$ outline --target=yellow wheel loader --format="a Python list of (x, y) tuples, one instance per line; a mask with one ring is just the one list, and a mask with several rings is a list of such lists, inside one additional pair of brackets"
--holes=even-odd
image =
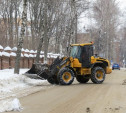
[(87, 43), (85, 44), (73, 44), (71, 45), (71, 49), (70, 56), (68, 57), (59, 58), (59, 57), (55, 59), (53, 63), (51, 65), (43, 64), (44, 65), (37, 64), (33, 64), (32, 68), (27, 72), (24, 74), (26, 75), (33, 78), (47, 79), (48, 82), (52, 84), (69, 85), (74, 81), (74, 77), (80, 83), (86, 83), (91, 79), (92, 82), (96, 84), (101, 84), (105, 80), (106, 74), (110, 74), (112, 71), (112, 69), (110, 67), (110, 62), (106, 59), (98, 57), (93, 56), (93, 43)]

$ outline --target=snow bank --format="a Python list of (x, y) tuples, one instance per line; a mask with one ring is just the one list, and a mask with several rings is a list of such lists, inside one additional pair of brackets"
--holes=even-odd
[(13, 111), (21, 111), (23, 109), (18, 99), (16, 98), (14, 99), (9, 99), (5, 101), (0, 101), (0, 112), (4, 112)]
[[(3, 70), (0, 70), (0, 93), (4, 95), (5, 94), (9, 94), (10, 92), (17, 91), (20, 89), (22, 89), (30, 86), (29, 85), (29, 84), (33, 86), (41, 85), (45, 82), (47, 81), (45, 80), (39, 80), (31, 79), (24, 75), (21, 75), (26, 72), (27, 72), (28, 69), (21, 69), (21, 74), (17, 75), (19, 74), (13, 74), (14, 70), (15, 69), (7, 69)], [(0, 95), (0, 98), (2, 98), (1, 96), (3, 95)]]
[[(28, 69), (22, 69), (20, 70), (20, 74), (12, 74), (14, 73), (14, 69), (7, 69), (3, 70), (0, 70), (0, 112), (9, 111), (20, 111), (21, 109), (22, 108), (18, 99), (8, 100), (8, 98), (15, 98), (25, 96), (31, 93), (28, 93), (31, 92), (33, 90), (32, 87), (37, 86), (42, 86), (46, 84), (47, 84), (49, 83), (45, 80), (43, 80), (31, 79), (24, 75), (21, 75), (24, 73), (28, 71)], [(23, 92), (25, 91), (27, 90), (29, 91), (26, 93)]]

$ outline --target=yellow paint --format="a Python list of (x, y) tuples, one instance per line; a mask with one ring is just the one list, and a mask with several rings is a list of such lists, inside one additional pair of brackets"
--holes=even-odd
[(71, 46), (82, 46), (89, 45), (93, 45), (93, 41), (92, 43), (88, 43), (80, 44), (71, 44)]
[(98, 80), (102, 80), (103, 78), (103, 72), (100, 70), (98, 70), (95, 74), (95, 76)]
[(109, 67), (107, 67), (106, 70), (106, 74), (110, 74), (112, 71), (113, 70)]
[(72, 77), (71, 78), (71, 73), (69, 72), (64, 72), (63, 77), (62, 75), (62, 79), (66, 82), (69, 82), (70, 81)]
[(91, 74), (91, 68), (81, 68), (81, 75), (86, 75)]
[[(90, 75), (91, 73), (91, 68), (83, 68), (82, 65), (77, 58), (74, 58), (70, 57), (70, 61), (69, 61), (60, 68), (62, 68), (66, 66), (69, 66), (70, 63), (70, 67), (73, 68), (77, 75)], [(95, 58), (94, 56), (91, 56), (91, 64), (99, 63), (103, 63), (101, 62), (104, 61), (108, 63), (108, 67), (107, 67), (104, 69), (106, 73), (106, 74), (110, 74), (112, 71), (112, 69), (110, 67), (110, 62), (106, 59), (102, 59), (99, 57)], [(71, 74), (68, 72), (67, 72), (63, 74), (63, 80), (67, 82), (71, 79)], [(89, 45), (93, 45), (93, 43), (86, 43), (84, 44), (71, 44), (71, 46), (82, 46)], [(97, 78), (98, 79), (102, 79), (103, 77), (103, 72), (101, 71), (99, 71), (95, 74), (98, 75)], [(67, 59), (69, 57), (64, 57), (63, 60)], [(101, 60), (102, 61), (97, 61), (97, 60)]]
[(77, 67), (81, 68), (82, 66), (82, 65), (77, 58), (75, 58), (72, 60), (71, 67), (77, 68)]

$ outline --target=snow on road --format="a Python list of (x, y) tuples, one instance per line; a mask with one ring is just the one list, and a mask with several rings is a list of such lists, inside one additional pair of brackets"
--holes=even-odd
[(37, 87), (36, 89), (36, 86), (44, 86), (42, 85), (48, 84), (46, 80), (39, 80), (31, 79), (23, 75), (22, 74), (26, 72), (29, 69), (22, 69), (20, 70), (20, 74), (14, 74), (14, 69), (7, 69), (3, 70), (0, 70), (0, 112), (9, 111), (13, 111), (18, 110), (19, 112), (22, 108), (20, 103), (18, 99), (18, 97), (20, 97), (28, 95), (34, 92), (38, 91), (43, 87)]
[(5, 112), (10, 111), (19, 111), (23, 110), (23, 109), (19, 101), (19, 99), (15, 98), (16, 99), (11, 99), (0, 101), (0, 112), (4, 112), (7, 111)]

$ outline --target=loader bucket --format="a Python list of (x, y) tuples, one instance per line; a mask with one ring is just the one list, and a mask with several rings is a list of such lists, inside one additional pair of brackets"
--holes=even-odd
[(29, 70), (25, 73), (23, 74), (26, 75), (28, 77), (35, 79), (47, 79), (48, 78), (48, 74), (47, 74), (49, 70), (48, 67), (50, 67), (46, 64), (36, 63), (34, 63), (31, 68), (30, 70)]

